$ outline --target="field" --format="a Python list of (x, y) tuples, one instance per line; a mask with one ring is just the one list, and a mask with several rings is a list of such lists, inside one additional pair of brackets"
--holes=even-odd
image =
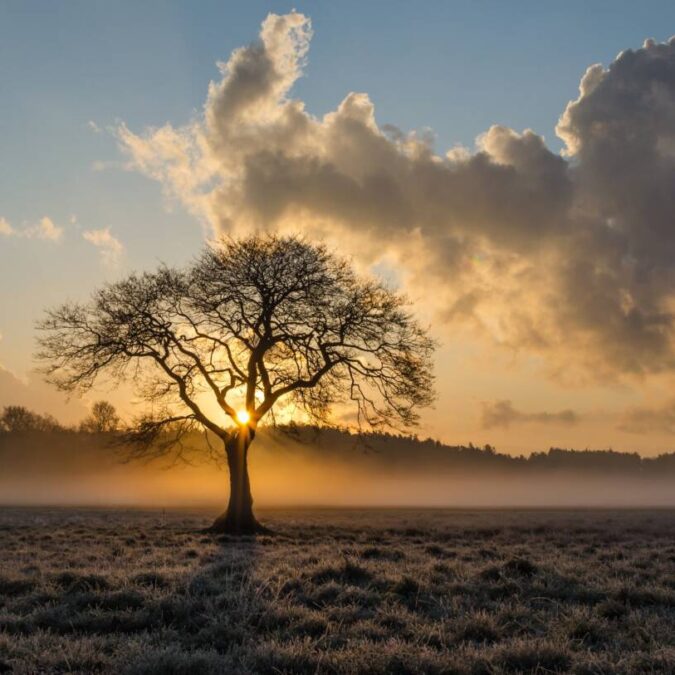
[(199, 533), (214, 514), (203, 511), (167, 511), (4, 508), (0, 510), (0, 672), (35, 673), (332, 673), (675, 673), (675, 514), (671, 511), (584, 511), (314, 510), (260, 511), (261, 518), (276, 534), (240, 543)]

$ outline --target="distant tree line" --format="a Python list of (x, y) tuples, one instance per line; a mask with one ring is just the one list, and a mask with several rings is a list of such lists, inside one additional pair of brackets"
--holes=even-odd
[(102, 433), (111, 433), (121, 431), (123, 427), (120, 417), (112, 404), (103, 400), (94, 403), (89, 414), (77, 426), (67, 426), (62, 424), (50, 414), (42, 414), (34, 412), (23, 406), (17, 405), (5, 406), (0, 417), (0, 432), (11, 433), (45, 432), (49, 433), (58, 432)]
[(431, 468), (452, 470), (463, 468), (506, 470), (555, 470), (589, 472), (602, 471), (635, 475), (643, 473), (655, 474), (675, 474), (675, 452), (662, 453), (654, 457), (644, 457), (636, 452), (620, 452), (609, 449), (596, 450), (586, 449), (581, 450), (552, 447), (547, 451), (533, 452), (529, 456), (498, 453), (489, 443), (481, 447), (472, 444), (464, 445), (448, 445), (431, 438), (421, 439), (415, 434), (407, 434), (373, 431), (354, 433), (347, 428), (327, 429), (314, 426), (287, 425), (277, 430), (304, 444), (313, 446), (318, 453), (343, 455), (348, 445), (361, 452), (385, 458), (390, 466), (411, 464), (423, 470)]
[[(586, 449), (580, 450), (552, 447), (547, 451), (517, 456), (500, 453), (491, 445), (447, 445), (433, 438), (420, 439), (416, 434), (370, 431), (354, 431), (347, 427), (329, 428), (313, 425), (288, 424), (269, 427), (263, 432), (282, 442), (290, 440), (297, 443), (296, 451), (307, 451), (319, 456), (347, 457), (350, 452), (376, 461), (386, 458), (388, 465), (393, 466), (452, 471), (467, 468), (485, 470), (556, 470), (586, 472), (606, 472), (636, 475), (675, 474), (675, 452), (664, 453), (654, 457), (644, 457), (636, 452), (619, 452), (611, 449), (595, 450)], [(113, 405), (106, 401), (96, 401), (90, 412), (78, 425), (68, 426), (62, 424), (52, 416), (36, 413), (22, 406), (6, 406), (0, 417), (0, 434), (7, 436), (12, 434), (39, 433), (100, 434), (117, 436), (123, 443), (127, 429)], [(185, 441), (187, 445), (197, 446), (209, 442), (202, 433), (194, 432)], [(172, 433), (168, 427), (165, 433)], [(157, 443), (163, 443), (159, 437)]]

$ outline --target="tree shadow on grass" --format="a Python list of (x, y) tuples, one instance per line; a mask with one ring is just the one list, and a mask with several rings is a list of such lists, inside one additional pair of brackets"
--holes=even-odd
[[(0, 667), (18, 672), (121, 673), (169, 674), (242, 672), (239, 662), (247, 642), (266, 611), (270, 600), (255, 573), (263, 541), (251, 538), (234, 539), (197, 536), (191, 522), (182, 524), (155, 513), (136, 523), (115, 512), (82, 528), (70, 518), (35, 521), (9, 531), (7, 559), (0, 572)], [(10, 569), (14, 549), (20, 561), (28, 534), (34, 564)]]
[(271, 543), (271, 537), (229, 537), (226, 535), (203, 537), (202, 543), (215, 545), (200, 560), (199, 565), (175, 583), (172, 593), (166, 595), (155, 607), (158, 623), (153, 626), (157, 638), (151, 648), (139, 651), (124, 672), (133, 674), (198, 673), (247, 672), (242, 665), (242, 657), (248, 652), (251, 639), (255, 637), (258, 627), (265, 624), (272, 598), (270, 590), (256, 574), (263, 547)]

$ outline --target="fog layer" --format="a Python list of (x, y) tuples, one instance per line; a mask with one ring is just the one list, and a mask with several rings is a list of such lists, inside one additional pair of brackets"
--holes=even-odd
[[(646, 460), (634, 455), (607, 452), (574, 454), (557, 450), (523, 459), (474, 448), (448, 447), (429, 441), (383, 436), (359, 437), (339, 432), (303, 432), (295, 437), (280, 433), (260, 433), (249, 455), (254, 497), (258, 506), (274, 505), (492, 507), (641, 506), (675, 506), (675, 463), (671, 454), (656, 460)], [(170, 456), (141, 462), (124, 462), (124, 450), (110, 445), (109, 437), (71, 433), (37, 434), (1, 435), (0, 440), (0, 503), (27, 505), (137, 505), (150, 506), (225, 505), (228, 494), (228, 477), (224, 465), (205, 460), (204, 445), (187, 454), (188, 463), (174, 461)]]

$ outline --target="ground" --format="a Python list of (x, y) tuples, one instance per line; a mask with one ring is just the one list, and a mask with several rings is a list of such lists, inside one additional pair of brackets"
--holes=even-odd
[(277, 533), (242, 542), (200, 534), (215, 514), (203, 511), (164, 511), (1, 508), (0, 513), (0, 672), (35, 673), (285, 673), (675, 673), (675, 513), (671, 511), (557, 511), (327, 510), (259, 511), (260, 518)]

